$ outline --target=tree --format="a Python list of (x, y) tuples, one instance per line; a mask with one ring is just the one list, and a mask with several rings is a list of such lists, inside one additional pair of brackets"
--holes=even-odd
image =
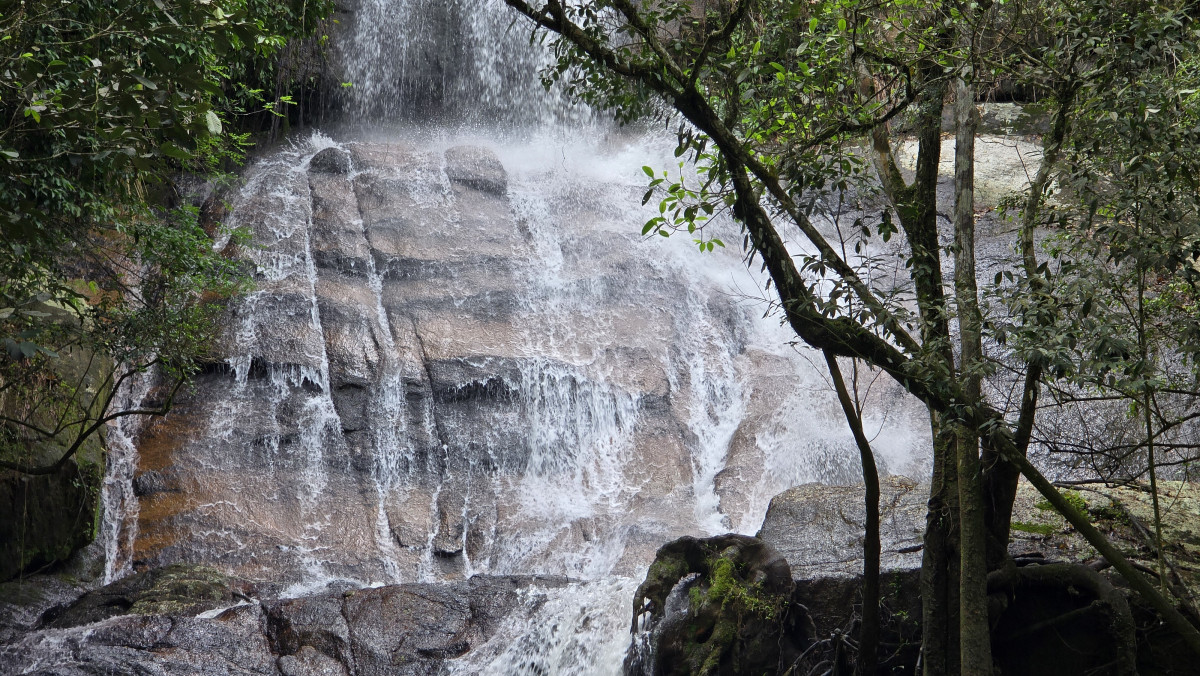
[[(803, 341), (829, 355), (862, 361), (888, 374), (929, 408), (935, 446), (923, 566), (925, 673), (991, 673), (986, 606), (987, 572), (1006, 568), (1009, 526), (1018, 477), (1024, 475), (1200, 655), (1200, 635), (1027, 459), (1041, 388), (1091, 363), (1105, 362), (1109, 371), (1143, 363), (1148, 351), (1105, 351), (1103, 330), (1088, 344), (1067, 337), (1096, 326), (1060, 312), (1059, 282), (1078, 270), (1041, 254), (1036, 240), (1049, 215), (1060, 230), (1098, 232), (1119, 249), (1132, 215), (1151, 206), (1167, 219), (1192, 171), (1179, 152), (1197, 157), (1195, 139), (1174, 137), (1187, 150), (1156, 156), (1150, 169), (1134, 178), (1127, 169), (1142, 161), (1135, 143), (1104, 146), (1090, 122), (1104, 116), (1140, 135), (1150, 131), (1129, 110), (1137, 96), (1131, 88), (1125, 109), (1111, 110), (1105, 92), (1113, 86), (1133, 87), (1132, 69), (1159, 74), (1143, 80), (1184, 120), (1195, 114), (1194, 92), (1170, 91), (1186, 69), (1195, 28), (1184, 3), (1169, 0), (1114, 7), (1109, 3), (946, 2), (905, 0), (714, 0), (710, 2), (603, 0), (577, 2), (504, 0), (549, 36), (558, 61), (547, 77), (625, 121), (649, 113), (680, 119), (678, 154), (694, 165), (698, 178), (690, 183), (650, 169), (647, 201), (659, 195), (661, 214), (646, 224), (645, 233), (688, 232), (702, 250), (724, 245), (704, 230), (709, 217), (725, 210), (741, 224), (749, 260), (762, 262), (785, 320)], [(973, 154), (975, 103), (981, 93), (1000, 81), (1038, 91), (1051, 112), (1043, 159), (1018, 213), (1018, 259), (983, 293), (978, 287), (974, 245)], [(952, 99), (956, 134), (953, 266), (943, 258), (936, 205), (942, 114)], [(852, 253), (828, 238), (815, 221), (825, 201), (866, 203), (876, 188), (885, 202), (878, 219), (859, 221)], [(1193, 259), (1192, 231), (1165, 236), (1137, 225), (1136, 232), (1170, 251), (1159, 270), (1181, 270)], [(982, 391), (998, 360), (1007, 364), (1022, 393), (1012, 411), (999, 408)], [(907, 247), (900, 284), (886, 283), (872, 247), (900, 232)], [(919, 152), (909, 181), (892, 150), (900, 136), (915, 137)], [(791, 251), (784, 242), (797, 231), (814, 253)], [(1008, 313), (985, 315), (986, 298), (1004, 298)], [(1088, 258), (1108, 270), (1120, 258)], [(1144, 108), (1143, 123), (1164, 110)], [(1166, 168), (1167, 181), (1148, 175)], [(987, 359), (984, 346), (1004, 353)], [(953, 290), (942, 275), (952, 267)]]
[[(0, 179), (0, 332), (6, 349), (0, 360), (0, 468), (36, 475), (58, 471), (111, 420), (128, 415), (166, 413), (177, 390), (202, 357), (213, 332), (217, 306), (203, 300), (227, 295), (244, 284), (244, 271), (213, 249), (220, 224), (202, 219), (197, 209), (182, 204), (173, 177), (189, 172), (213, 179), (241, 157), (250, 140), (240, 119), (263, 100), (254, 86), (264, 66), (284, 45), (311, 34), (333, 7), (329, 1), (270, 3), (259, 0), (84, 0), (68, 3), (45, 0), (10, 0), (0, 3)], [(153, 404), (121, 407), (116, 396), (125, 381), (152, 368), (163, 376), (168, 394)]]

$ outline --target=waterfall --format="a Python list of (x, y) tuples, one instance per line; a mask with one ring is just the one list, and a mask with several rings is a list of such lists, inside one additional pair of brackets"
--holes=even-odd
[[(330, 76), (344, 82), (341, 123), (302, 134), (254, 161), (234, 202), (230, 225), (248, 230), (251, 242), (229, 251), (255, 270), (255, 289), (229, 306), (218, 347), (222, 362), (203, 373), (167, 424), (150, 428), (139, 441), (139, 470), (159, 479), (140, 499), (137, 536), (122, 556), (150, 566), (182, 561), (206, 563), (252, 579), (272, 581), (283, 595), (407, 582), (439, 583), (477, 575), (540, 574), (568, 576), (571, 584), (534, 593), (488, 643), (448, 662), (453, 673), (616, 674), (629, 639), (629, 601), (659, 545), (681, 536), (757, 531), (771, 495), (799, 482), (855, 480), (858, 469), (855, 448), (814, 357), (768, 312), (764, 282), (734, 246), (701, 255), (686, 237), (644, 239), (638, 234), (655, 206), (642, 207), (643, 166), (674, 167), (673, 143), (652, 129), (619, 129), (541, 86), (537, 72), (550, 58), (499, 0), (362, 0), (334, 37)], [(867, 419), (882, 465), (896, 473), (912, 471), (923, 463), (921, 415), (894, 412)], [(740, 242), (735, 223), (717, 222), (725, 242)]]

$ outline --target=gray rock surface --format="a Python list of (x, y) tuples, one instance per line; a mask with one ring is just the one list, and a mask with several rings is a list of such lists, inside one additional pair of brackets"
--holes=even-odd
[[(772, 499), (762, 526), (757, 536), (783, 554), (797, 579), (862, 575), (862, 545), (865, 509), (862, 486), (835, 486), (808, 484), (789, 489)], [(927, 488), (909, 479), (892, 476), (881, 479), (881, 571), (911, 570), (919, 568), (921, 560), (920, 548), (925, 525)]]
[(331, 174), (348, 174), (351, 169), (351, 161), (350, 154), (342, 148), (330, 147), (319, 152), (310, 160), (309, 167), (311, 172)]
[(502, 164), (494, 153), (484, 148), (473, 146), (457, 146), (447, 150), (445, 154), (447, 175), (452, 183), (460, 184), (492, 195), (503, 196), (507, 191), (507, 175)]
[(60, 629), (91, 624), (108, 618), (127, 614), (189, 616), (217, 608), (230, 606), (254, 591), (251, 585), (244, 581), (233, 579), (212, 568), (179, 564), (169, 566), (133, 575), (88, 592), (68, 605), (50, 609), (40, 619), (41, 626)]
[[(120, 582), (87, 595), (68, 612), (42, 623), (43, 627), (0, 645), (0, 674), (141, 674), (154, 675), (281, 674), (285, 676), (423, 675), (439, 673), (443, 663), (486, 642), (504, 619), (514, 612), (530, 612), (542, 602), (541, 591), (566, 585), (563, 578), (479, 577), (451, 584), (413, 584), (335, 592), (300, 598), (262, 602), (243, 600), (240, 604), (200, 614), (200, 606), (147, 604), (144, 598), (118, 613), (111, 612), (139, 593), (129, 589), (143, 586), (146, 579), (162, 580), (164, 574), (179, 577), (179, 567), (166, 572), (154, 571), (135, 583)], [(97, 613), (106, 600), (114, 603)], [(123, 614), (141, 609), (149, 614)], [(76, 612), (85, 606), (89, 613)]]

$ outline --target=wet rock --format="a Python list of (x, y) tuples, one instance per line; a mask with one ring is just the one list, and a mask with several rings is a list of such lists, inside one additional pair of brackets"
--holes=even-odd
[(314, 263), (320, 268), (334, 270), (343, 274), (361, 277), (367, 275), (370, 252), (359, 216), (357, 199), (351, 183), (343, 176), (319, 174), (310, 176), (309, 183), (312, 209), (311, 246)]
[(331, 147), (322, 150), (312, 157), (309, 164), (309, 171), (314, 173), (335, 174), (348, 174), (351, 169), (351, 154), (344, 149), (336, 147)]
[[(796, 579), (834, 576), (856, 576), (862, 573), (862, 545), (865, 508), (862, 486), (834, 486), (808, 484), (787, 490), (772, 499), (758, 537), (779, 551), (787, 560)], [(920, 548), (925, 526), (927, 489), (908, 478), (891, 476), (881, 479), (880, 522), (882, 552), (881, 569), (885, 571), (919, 569), (921, 558)]]
[[(60, 574), (56, 575), (36, 575), (0, 584), (0, 645), (11, 643), (21, 636), (34, 630), (45, 613), (52, 608), (67, 606), (82, 595), (87, 590), (90, 580)], [(103, 576), (102, 557), (100, 569), (96, 574)]]
[(278, 663), (279, 670), (283, 676), (348, 676), (348, 671), (343, 664), (319, 652), (309, 646), (304, 646), (300, 651), (293, 655), (286, 655), (279, 658)]
[(174, 492), (179, 492), (178, 477), (171, 471), (146, 470), (138, 473), (133, 480), (134, 494), (139, 497), (146, 497), (157, 493)]
[[(540, 577), (478, 577), (450, 584), (412, 584), (324, 593), (310, 597), (241, 604), (196, 615), (197, 606), (182, 597), (212, 596), (204, 592), (179, 595), (179, 583), (184, 576), (195, 583), (200, 572), (173, 567), (110, 586), (60, 617), (91, 621), (85, 628), (57, 624), (19, 636), (0, 645), (0, 674), (19, 673), (56, 674), (142, 674), (160, 676), (180, 674), (283, 674), (289, 676), (331, 676), (440, 673), (444, 663), (486, 643), (512, 613), (537, 607), (546, 590), (568, 585), (567, 579)], [(173, 602), (148, 599), (151, 589), (172, 586)], [(132, 602), (128, 610), (152, 613), (110, 616), (109, 611)], [(115, 599), (123, 599), (85, 618), (80, 609), (94, 610)], [(150, 579), (158, 582), (139, 591)]]
[(474, 146), (456, 146), (445, 151), (446, 173), (451, 182), (466, 186), (485, 193), (502, 196), (507, 193), (507, 174), (502, 164), (493, 152), (485, 148)]
[(568, 581), (561, 578), (523, 577), (478, 577), (452, 584), (410, 584), (323, 595), (267, 604), (267, 625), (274, 649), (284, 656), (296, 656), (289, 666), (318, 665), (324, 670), (340, 665), (352, 674), (434, 674), (445, 659), (457, 657), (486, 642), (502, 620), (522, 602), (523, 595), (565, 585)]
[(329, 594), (274, 602), (266, 606), (266, 616), (274, 650), (283, 655), (299, 654), (305, 647), (345, 665), (354, 665), (351, 647), (350, 628), (343, 614), (344, 598), (342, 594)]
[(513, 399), (521, 383), (521, 362), (512, 359), (488, 358), (479, 359), (459, 358), (432, 361), (427, 364), (434, 396), (440, 401), (448, 402), (483, 399)]
[(374, 143), (355, 142), (348, 145), (354, 166), (361, 170), (389, 170), (399, 165), (407, 163), (414, 152), (413, 148), (401, 143), (378, 144)]
[(125, 614), (187, 616), (235, 603), (238, 598), (244, 597), (249, 585), (208, 567), (177, 564), (131, 576), (90, 592), (63, 608), (52, 609), (41, 620), (46, 627), (64, 628), (90, 624), (107, 618)]

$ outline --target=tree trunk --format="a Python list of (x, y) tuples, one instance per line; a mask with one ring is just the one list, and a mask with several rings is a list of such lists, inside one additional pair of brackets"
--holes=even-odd
[[(1035, 233), (1046, 194), (1066, 138), (1070, 113), (1075, 103), (1076, 94), (1073, 82), (1058, 93), (1058, 102), (1050, 132), (1044, 139), (1042, 162), (1030, 187), (1023, 211), (1018, 240), (1025, 275), (1034, 291), (1040, 291), (1044, 284), (1043, 278), (1039, 275), (1036, 254)], [(1020, 472), (1016, 465), (1006, 460), (997, 448), (985, 442), (981, 448), (984, 474), (985, 516), (989, 536), (988, 555), (989, 570), (999, 570), (1007, 556), (1007, 544), (1010, 536), (1011, 518)], [(1026, 453), (1031, 437), (1034, 418), (1036, 414), (1039, 382), (1042, 374), (1041, 363), (1032, 362), (1028, 364), (1022, 397), (1020, 414), (1014, 436), (1015, 444), (1022, 455)]]
[(955, 446), (952, 435), (945, 428), (937, 414), (931, 412), (930, 416), (934, 445), (934, 463), (928, 507), (920, 581), (922, 605), (922, 662), (924, 676), (945, 676), (958, 673), (958, 585), (957, 526), (958, 498)]
[(859, 451), (865, 490), (865, 527), (863, 553), (864, 559), (862, 598), (862, 611), (856, 672), (857, 676), (873, 676), (877, 670), (879, 631), (879, 587), (881, 546), (879, 526), (879, 509), (880, 493), (878, 472), (872, 449), (863, 430), (861, 417), (846, 387), (835, 354), (825, 350), (825, 359), (841, 406)]
[[(960, 76), (955, 83), (956, 152), (955, 157), (955, 286), (959, 320), (962, 382), (967, 406), (977, 406), (981, 400), (982, 339), (975, 266), (975, 228), (973, 186), (974, 176), (974, 146), (977, 123), (973, 87)], [(958, 426), (957, 444), (960, 533), (960, 617), (961, 673), (965, 676), (990, 676), (992, 669), (991, 649), (987, 605), (986, 533), (979, 456), (979, 437), (971, 431)]]

